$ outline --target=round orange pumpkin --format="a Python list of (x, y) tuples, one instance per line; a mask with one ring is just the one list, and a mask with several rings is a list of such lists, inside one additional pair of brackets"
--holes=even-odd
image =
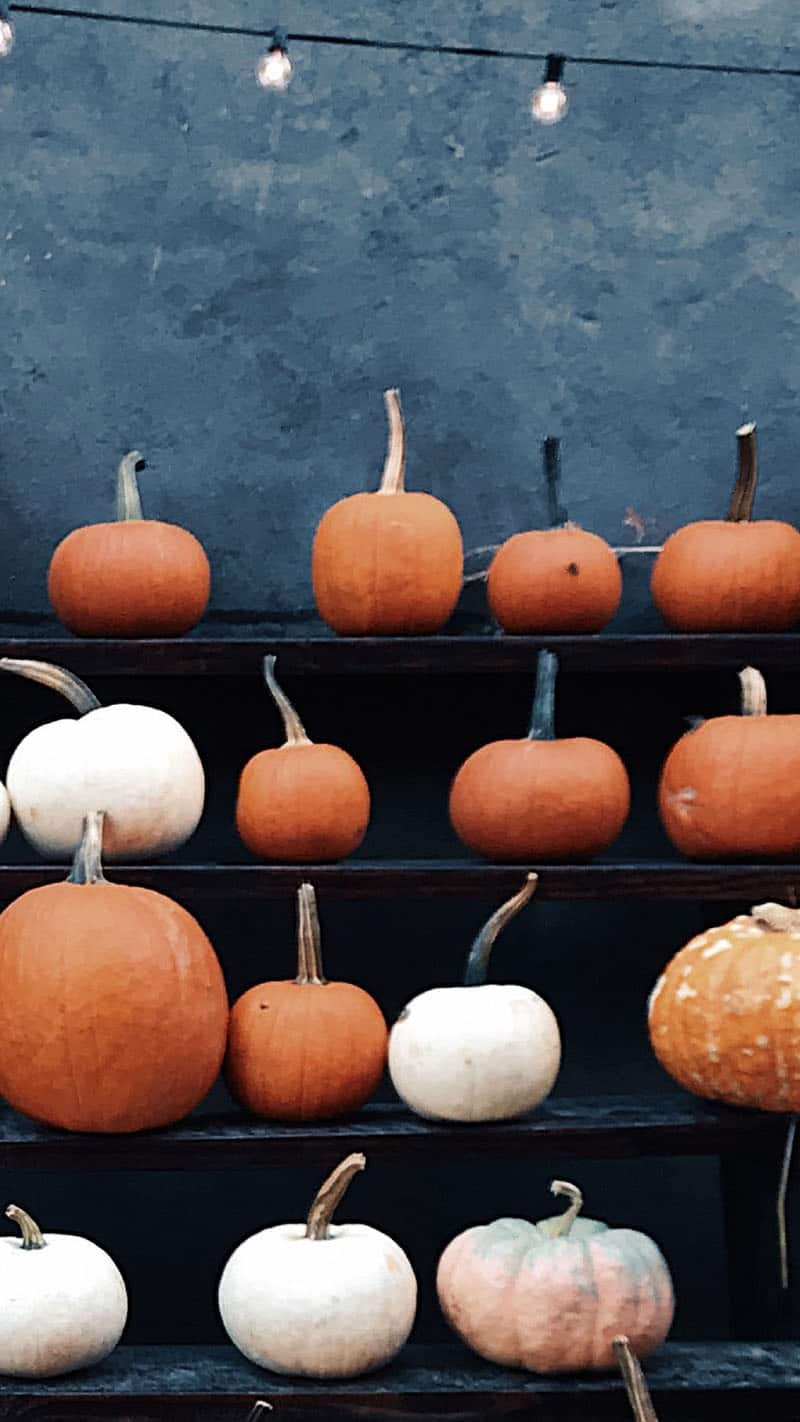
[(648, 1012), (650, 1038), (655, 1054), (667, 1072), (686, 1089), (698, 1096), (763, 1110), (790, 1113), (800, 1112), (800, 911), (768, 903), (693, 938), (669, 962), (650, 996)]
[(268, 862), (310, 863), (333, 862), (347, 857), (363, 840), (370, 817), (370, 794), (368, 784), (357, 762), (339, 746), (311, 743), (295, 709), (275, 679), (275, 656), (264, 658), (264, 673), (267, 686), (282, 716), (286, 737), (285, 745), (259, 752), (246, 763), (240, 778), (236, 810), (236, 826), (243, 841), (254, 854)]
[(210, 569), (205, 551), (194, 535), (179, 526), (143, 517), (136, 475), (146, 467), (141, 454), (134, 450), (123, 458), (118, 473), (117, 522), (83, 526), (71, 532), (56, 548), (49, 567), (48, 588), (51, 604), (60, 621), (73, 632), (87, 637), (164, 637), (181, 635), (196, 625), (207, 608), (210, 590)]
[(620, 833), (629, 812), (630, 790), (627, 772), (618, 754), (605, 743), (586, 737), (555, 739), (554, 700), (557, 658), (545, 650), (539, 654), (536, 693), (531, 727), (527, 738), (488, 743), (469, 756), (455, 776), (450, 792), (450, 819), (455, 832), (468, 848), (490, 859), (507, 862), (587, 859), (605, 850)]
[(381, 484), (377, 493), (359, 493), (337, 502), (323, 515), (315, 534), (312, 557), (312, 577), (315, 600), (321, 617), (336, 632), (346, 636), (431, 634), (443, 628), (458, 602), (463, 580), (463, 546), (458, 523), (447, 505), (427, 493), (405, 491), (405, 436), (398, 390), (387, 390), (385, 398), (390, 424), (389, 446)]
[(75, 1131), (122, 1133), (169, 1125), (187, 1114), (209, 1092), (224, 1057), (228, 1008), (222, 972), (212, 946), (198, 923), (184, 908), (158, 892), (105, 881), (101, 865), (102, 814), (87, 815), (83, 838), (68, 882), (31, 889), (0, 914), (0, 1093), (18, 1110), (47, 1124)]
[(542, 1374), (612, 1368), (615, 1361), (614, 1340), (625, 1334), (634, 1353), (644, 1357), (664, 1341), (672, 1324), (674, 1297), (668, 1266), (656, 1244), (648, 1236), (631, 1229), (611, 1229), (603, 1223), (579, 1217), (583, 1199), (579, 1188), (567, 1182), (553, 1181), (552, 1193), (566, 1195), (572, 1203), (564, 1214), (535, 1223), (506, 1217), (465, 1231), (448, 1244), (438, 1264), (437, 1291), (444, 1316), (469, 1347), (492, 1363), (523, 1368)]
[(298, 891), (298, 973), (294, 980), (264, 982), (250, 989), (235, 1003), (231, 1013), (225, 1075), (232, 1094), (247, 1110), (267, 1118), (302, 1121), (337, 1117), (359, 1109), (377, 1089), (387, 1061), (388, 1030), (379, 1006), (367, 992), (352, 983), (326, 981), (322, 971), (319, 925), (314, 887), (306, 883)]
[(737, 433), (739, 456), (738, 476), (727, 520), (703, 520), (681, 527), (666, 540), (653, 569), (651, 588), (654, 603), (670, 629), (685, 632), (786, 631), (800, 620), (800, 532), (787, 522), (771, 520), (751, 521), (758, 473), (755, 424), (746, 424)]
[(766, 689), (761, 674), (751, 667), (739, 673), (742, 684), (742, 715), (712, 718), (685, 734), (671, 750), (663, 766), (659, 788), (659, 810), (664, 828), (674, 846), (689, 858), (707, 860), (750, 857), (771, 859), (796, 858), (800, 850), (800, 715), (767, 715)]
[(588, 633), (600, 631), (614, 616), (621, 600), (622, 580), (618, 557), (604, 539), (569, 522), (560, 501), (559, 441), (550, 437), (544, 444), (544, 460), (551, 528), (516, 533), (498, 549), (488, 572), (487, 592), (490, 610), (507, 633)]

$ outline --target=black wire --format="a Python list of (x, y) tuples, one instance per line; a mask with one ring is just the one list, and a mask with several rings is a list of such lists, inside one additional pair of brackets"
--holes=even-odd
[[(435, 54), (473, 58), (505, 59), (539, 63), (547, 62), (548, 53), (494, 48), (373, 39), (361, 36), (341, 36), (312, 32), (288, 32), (285, 36), (287, 42), (361, 48), (406, 53)], [(23, 1), (9, 5), (11, 10), (21, 13), (182, 31), (272, 39), (276, 33), (274, 28), (247, 27), (211, 22), (185, 21), (131, 14), (110, 14), (106, 12), (27, 3)], [(800, 69), (758, 66), (573, 55), (562, 56), (570, 64), (669, 71), (799, 78)]]

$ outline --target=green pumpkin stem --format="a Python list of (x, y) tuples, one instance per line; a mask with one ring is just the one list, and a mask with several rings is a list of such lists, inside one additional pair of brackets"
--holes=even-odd
[(781, 1289), (785, 1292), (789, 1287), (789, 1258), (786, 1213), (786, 1205), (798, 1116), (792, 1116), (788, 1127), (776, 1204), (777, 1210)]
[(543, 649), (538, 655), (535, 691), (528, 739), (537, 740), (555, 740), (555, 689), (558, 670), (558, 659), (555, 653)]
[(104, 811), (90, 811), (84, 818), (81, 842), (75, 852), (71, 871), (66, 882), (79, 885), (93, 885), (106, 882), (102, 865), (102, 850)]
[(405, 431), (399, 389), (389, 389), (384, 392), (384, 400), (389, 422), (389, 435), (387, 453), (380, 486), (377, 492), (383, 495), (397, 494), (405, 492), (405, 470), (406, 452)]
[(291, 746), (312, 744), (293, 705), (280, 686), (275, 676), (276, 659), (275, 655), (266, 655), (263, 660), (263, 673), (267, 687), (282, 717), (286, 739), (285, 744)]
[(297, 892), (297, 930), (298, 968), (295, 983), (303, 985), (312, 983), (323, 985), (326, 981), (322, 970), (321, 947), (321, 936), (315, 891), (312, 884), (303, 882)]
[(658, 1421), (640, 1363), (632, 1349), (628, 1338), (621, 1334), (613, 1340), (614, 1353), (623, 1378), (628, 1399), (636, 1422), (658, 1422)]
[(317, 1193), (307, 1217), (305, 1238), (313, 1240), (324, 1240), (328, 1238), (328, 1232), (333, 1214), (344, 1195), (354, 1176), (365, 1168), (367, 1158), (361, 1153), (353, 1153), (344, 1159), (326, 1179)]
[(89, 687), (79, 678), (69, 671), (49, 663), (34, 660), (5, 658), (0, 658), (0, 669), (39, 683), (58, 692), (68, 700), (81, 716), (99, 708), (101, 704)]
[(145, 459), (139, 451), (131, 451), (123, 457), (118, 467), (117, 481), (116, 514), (117, 522), (140, 521), (144, 518), (138, 484), (137, 475), (146, 468)]
[(727, 521), (740, 522), (751, 521), (758, 477), (758, 467), (756, 433), (755, 423), (747, 423), (737, 430), (738, 469), (736, 482), (727, 516)]
[(746, 716), (763, 716), (767, 714), (767, 694), (766, 685), (763, 675), (756, 669), (752, 667), (746, 667), (738, 673), (741, 687), (741, 715)]
[(561, 501), (561, 478), (560, 439), (548, 436), (543, 443), (543, 467), (547, 496), (549, 526), (554, 529), (566, 526), (569, 521), (567, 511)]
[(14, 1204), (10, 1204), (5, 1211), (5, 1216), (19, 1226), (22, 1236), (22, 1242), (20, 1247), (25, 1250), (37, 1250), (46, 1246), (46, 1242), (38, 1225), (26, 1211)]
[(557, 1196), (564, 1196), (570, 1200), (569, 1208), (557, 1219), (553, 1222), (550, 1237), (557, 1238), (568, 1234), (583, 1207), (583, 1196), (581, 1190), (570, 1182), (559, 1180), (552, 1180), (550, 1187), (551, 1193)]
[(484, 925), (475, 939), (468, 954), (464, 976), (464, 986), (482, 986), (486, 981), (490, 953), (500, 932), (534, 895), (538, 882), (538, 874), (531, 872), (527, 876), (522, 888), (512, 897), (499, 907)]

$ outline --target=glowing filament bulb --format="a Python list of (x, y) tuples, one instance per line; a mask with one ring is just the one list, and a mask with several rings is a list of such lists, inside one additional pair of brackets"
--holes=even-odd
[(267, 53), (259, 59), (256, 71), (258, 82), (262, 87), (280, 91), (286, 89), (291, 79), (293, 70), (291, 61), (284, 45), (276, 41)]
[(14, 46), (15, 40), (15, 31), (14, 26), (7, 12), (0, 6), (0, 58), (4, 58), (10, 54)]
[(561, 122), (568, 109), (568, 97), (561, 81), (564, 65), (564, 57), (560, 55), (549, 55), (547, 60), (543, 84), (534, 91), (531, 101), (532, 116), (540, 123), (549, 125)]

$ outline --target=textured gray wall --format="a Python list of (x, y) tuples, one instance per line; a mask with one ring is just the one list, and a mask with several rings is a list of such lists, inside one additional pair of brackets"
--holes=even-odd
[[(296, 79), (286, 96), (264, 94), (252, 79), (261, 41), (180, 34), (18, 15), (18, 49), (0, 70), (0, 551), (4, 576), (0, 621), (10, 628), (47, 611), (44, 577), (51, 548), (72, 525), (109, 515), (116, 457), (135, 443), (150, 457), (143, 491), (149, 513), (188, 523), (208, 546), (214, 569), (213, 613), (234, 620), (243, 610), (298, 624), (312, 607), (308, 565), (312, 526), (331, 500), (376, 483), (384, 450), (382, 387), (401, 385), (410, 429), (409, 483), (441, 495), (459, 515), (468, 548), (491, 543), (544, 516), (538, 445), (544, 433), (562, 434), (570, 512), (617, 543), (631, 539), (625, 511), (636, 508), (655, 542), (686, 518), (725, 509), (735, 430), (745, 411), (760, 421), (763, 476), (759, 512), (800, 519), (796, 478), (800, 269), (796, 231), (800, 81), (568, 66), (572, 112), (555, 130), (531, 124), (526, 104), (540, 67), (528, 63), (295, 46)], [(294, 29), (725, 63), (796, 64), (800, 17), (795, 0), (585, 0), (533, 5), (522, 0), (343, 3), (293, 2), (274, 17)], [(274, 16), (259, 0), (183, 0), (170, 14), (266, 25)], [(646, 577), (629, 569), (624, 621), (646, 626)], [(139, 13), (165, 13), (164, 0), (137, 0)]]

